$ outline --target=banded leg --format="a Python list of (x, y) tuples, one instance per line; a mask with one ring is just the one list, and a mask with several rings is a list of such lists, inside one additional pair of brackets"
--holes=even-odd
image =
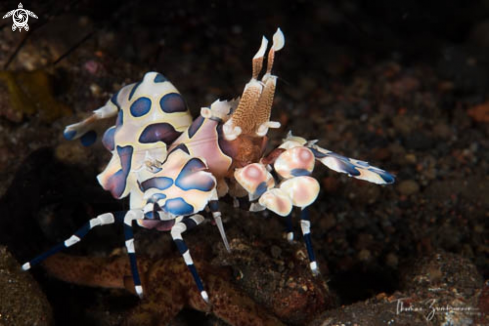
[(74, 233), (71, 237), (67, 239), (63, 242), (58, 244), (47, 251), (39, 255), (30, 261), (23, 264), (21, 268), (25, 271), (38, 264), (49, 257), (59, 252), (64, 249), (69, 247), (77, 243), (92, 229), (98, 226), (112, 224), (116, 221), (116, 215), (119, 213), (106, 213), (93, 218), (89, 221)]
[(135, 211), (130, 211), (125, 215), (123, 220), (124, 226), (125, 245), (129, 256), (132, 275), (136, 293), (141, 299), (143, 296), (143, 289), (142, 287), (138, 269), (134, 243), (134, 237), (132, 227), (133, 221), (138, 220), (144, 219), (144, 213), (140, 210)]
[(198, 274), (189, 251), (189, 250), (182, 237), (182, 233), (198, 225), (203, 222), (204, 218), (202, 215), (197, 214), (187, 218), (176, 224), (175, 224), (171, 230), (171, 235), (180, 253), (183, 257), (185, 262), (189, 269), (192, 275), (203, 300), (207, 303), (209, 303), (209, 297), (207, 293), (204, 289), (202, 281)]
[(212, 200), (210, 201), (209, 202), (209, 207), (212, 213), (215, 222), (218, 228), (224, 244), (228, 252), (232, 252), (231, 251), (227, 238), (223, 225), (222, 220), (221, 213), (219, 210), (219, 202), (216, 200)]
[(310, 221), (308, 207), (303, 207), (301, 213), (301, 228), (306, 246), (310, 262), (310, 268), (312, 272), (315, 276), (319, 274), (319, 269), (318, 269), (316, 260), (312, 245), (311, 237), (310, 232), (310, 225), (311, 225)]
[(289, 242), (294, 240), (294, 235), (292, 221), (292, 213), (291, 213), (285, 217), (286, 221), (286, 237)]
[(119, 223), (124, 223), (126, 243), (126, 247), (129, 255), (135, 288), (138, 295), (142, 298), (142, 289), (135, 256), (133, 234), (131, 225), (133, 220), (142, 219), (144, 216), (142, 211), (138, 210), (131, 210), (126, 212), (106, 213), (93, 218), (78, 230), (69, 238), (63, 242), (53, 247), (47, 251), (39, 255), (32, 260), (22, 265), (22, 269), (25, 271), (38, 264), (49, 257), (81, 241), (88, 233), (92, 229), (98, 226)]

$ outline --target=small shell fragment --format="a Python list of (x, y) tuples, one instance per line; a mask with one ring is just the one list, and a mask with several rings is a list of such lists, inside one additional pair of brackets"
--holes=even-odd
[(266, 207), (268, 209), (281, 216), (285, 216), (289, 215), (292, 209), (292, 202), (288, 195), (282, 190), (278, 188), (273, 189), (269, 190), (262, 195), (259, 200), (259, 204)]

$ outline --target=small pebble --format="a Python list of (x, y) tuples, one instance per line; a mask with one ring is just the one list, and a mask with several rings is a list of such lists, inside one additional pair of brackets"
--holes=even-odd
[(416, 163), (417, 159), (415, 154), (406, 154), (405, 157), (407, 163), (414, 164)]
[(366, 261), (370, 260), (371, 256), (371, 252), (365, 248), (358, 253), (358, 259), (361, 261)]
[(274, 259), (275, 259), (279, 258), (282, 252), (282, 249), (279, 247), (274, 245), (274, 246), (271, 247), (271, 254)]
[(386, 257), (386, 264), (392, 268), (397, 268), (399, 260), (396, 254), (392, 253), (389, 253)]
[(404, 180), (399, 184), (397, 188), (400, 194), (407, 196), (415, 194), (419, 192), (419, 186), (417, 182), (413, 180)]

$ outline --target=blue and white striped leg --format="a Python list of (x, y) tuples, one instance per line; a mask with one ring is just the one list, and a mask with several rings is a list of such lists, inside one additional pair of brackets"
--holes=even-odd
[(292, 211), (290, 214), (285, 217), (286, 221), (286, 237), (289, 242), (293, 241), (294, 239), (294, 235), (292, 221)]
[(304, 239), (306, 246), (310, 262), (310, 268), (313, 274), (313, 275), (317, 276), (319, 273), (319, 269), (318, 269), (316, 260), (312, 245), (310, 230), (311, 222), (310, 224), (309, 212), (307, 207), (303, 207), (301, 213), (301, 228)]
[(69, 238), (63, 242), (53, 247), (47, 251), (39, 255), (30, 261), (22, 265), (22, 269), (25, 271), (36, 265), (44, 260), (49, 257), (77, 243), (92, 229), (98, 226), (112, 224), (114, 223), (116, 219), (114, 213), (106, 213), (96, 217), (92, 219), (83, 226), (78, 230)]
[(202, 215), (197, 214), (190, 217), (186, 218), (180, 222), (175, 224), (171, 230), (171, 235), (174, 241), (177, 246), (179, 251), (183, 257), (192, 275), (200, 293), (203, 300), (207, 303), (209, 303), (209, 298), (208, 294), (204, 289), (202, 281), (198, 274), (195, 266), (192, 259), (187, 246), (184, 241), (182, 237), (182, 233), (196, 226), (203, 222), (204, 218)]
[(141, 299), (143, 296), (143, 290), (139, 274), (138, 269), (135, 251), (134, 240), (132, 225), (133, 221), (138, 220), (144, 219), (144, 214), (142, 210), (127, 211), (129, 212), (123, 218), (124, 227), (125, 245), (126, 246), (130, 261), (132, 275), (136, 293)]

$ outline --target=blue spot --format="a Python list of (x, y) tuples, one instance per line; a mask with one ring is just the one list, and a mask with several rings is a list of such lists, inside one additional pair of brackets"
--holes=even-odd
[(337, 162), (340, 170), (352, 176), (359, 176), (361, 173), (356, 169), (354, 165), (348, 162), (346, 162), (342, 160), (338, 160)]
[(181, 112), (185, 112), (187, 109), (183, 99), (181, 95), (177, 93), (169, 93), (161, 98), (160, 103), (161, 110), (167, 113)]
[(171, 144), (181, 133), (176, 131), (172, 125), (167, 123), (155, 123), (157, 124), (152, 124), (146, 127), (141, 134), (139, 138), (139, 143), (153, 143), (161, 141), (167, 144)]
[(121, 163), (122, 169), (126, 172), (128, 173), (130, 169), (131, 164), (131, 160), (133, 151), (133, 147), (129, 145), (124, 147), (118, 146), (117, 145), (117, 150)]
[(154, 219), (154, 215), (153, 211), (149, 211), (145, 213), (144, 212), (144, 217), (147, 219), (152, 219), (150, 220)]
[(151, 102), (150, 98), (142, 97), (138, 99), (131, 105), (130, 110), (131, 114), (135, 117), (140, 117), (146, 114), (150, 111), (151, 107)]
[(390, 184), (394, 182), (395, 181), (395, 177), (389, 173), (383, 170), (377, 169), (369, 169), (369, 171), (371, 171), (377, 174), (388, 184)]
[(260, 196), (267, 191), (267, 186), (265, 182), (261, 182), (258, 186), (256, 190), (254, 195), (259, 196)]
[(178, 198), (174, 198), (167, 200), (163, 209), (169, 213), (178, 216), (183, 216), (192, 214), (194, 211), (194, 207), (189, 204), (183, 199), (183, 198), (179, 197)]
[(207, 168), (203, 161), (197, 158), (191, 158), (193, 159), (189, 160), (183, 168), (181, 173), (180, 176), (184, 177), (192, 173), (203, 170)]
[(323, 158), (327, 156), (326, 154), (322, 153), (317, 150), (313, 148), (308, 147), (313, 153), (315, 157), (319, 159), (322, 158)]
[(95, 141), (97, 137), (97, 135), (95, 131), (92, 130), (88, 132), (81, 137), (80, 140), (83, 146), (88, 146), (92, 145)]
[(155, 78), (154, 77), (154, 82), (156, 83), (160, 83), (168, 81), (168, 79), (163, 75), (159, 73), (158, 72)]
[(204, 117), (200, 116), (191, 124), (191, 125), (188, 130), (189, 139), (190, 138), (192, 138), (202, 125), (204, 121)]
[(369, 167), (371, 166), (366, 162), (362, 161), (357, 161), (356, 164), (360, 166), (368, 168)]
[(308, 176), (312, 173), (306, 169), (302, 169), (296, 168), (291, 170), (291, 175), (295, 177), (304, 176)]
[(107, 129), (103, 136), (102, 141), (103, 145), (110, 151), (113, 151), (115, 147), (115, 140), (114, 140), (116, 128), (114, 127), (110, 127), (112, 128)]
[(149, 179), (141, 183), (141, 185), (144, 191), (145, 191), (151, 188), (156, 188), (160, 190), (164, 190), (172, 186), (174, 181), (170, 178), (166, 177), (155, 177), (150, 179)]
[(172, 149), (170, 153), (168, 154), (170, 154), (178, 150), (181, 150), (188, 154), (190, 154), (190, 153), (186, 145), (182, 143), (182, 144), (177, 145), (174, 149)]
[(162, 199), (165, 199), (167, 196), (163, 194), (159, 193), (155, 193), (157, 194), (152, 195), (148, 201), (146, 202), (149, 203), (155, 203)]
[(175, 185), (182, 189), (186, 191), (194, 189), (202, 191), (208, 191), (212, 190), (215, 186), (215, 180), (209, 175), (200, 174), (199, 178), (194, 178), (193, 174), (199, 171), (205, 170), (206, 168), (205, 164), (201, 160), (197, 158), (193, 158), (187, 162), (178, 176), (175, 181)]
[(116, 122), (116, 127), (118, 127), (122, 126), (123, 122), (123, 112), (121, 109), (118, 113), (117, 119)]
[(142, 82), (143, 81), (140, 81), (134, 85), (129, 95), (128, 100), (130, 101), (132, 98), (137, 89)]
[(70, 140), (71, 140), (75, 137), (76, 133), (76, 130), (68, 130), (70, 131), (65, 131), (63, 134), (65, 138), (65, 139)]

